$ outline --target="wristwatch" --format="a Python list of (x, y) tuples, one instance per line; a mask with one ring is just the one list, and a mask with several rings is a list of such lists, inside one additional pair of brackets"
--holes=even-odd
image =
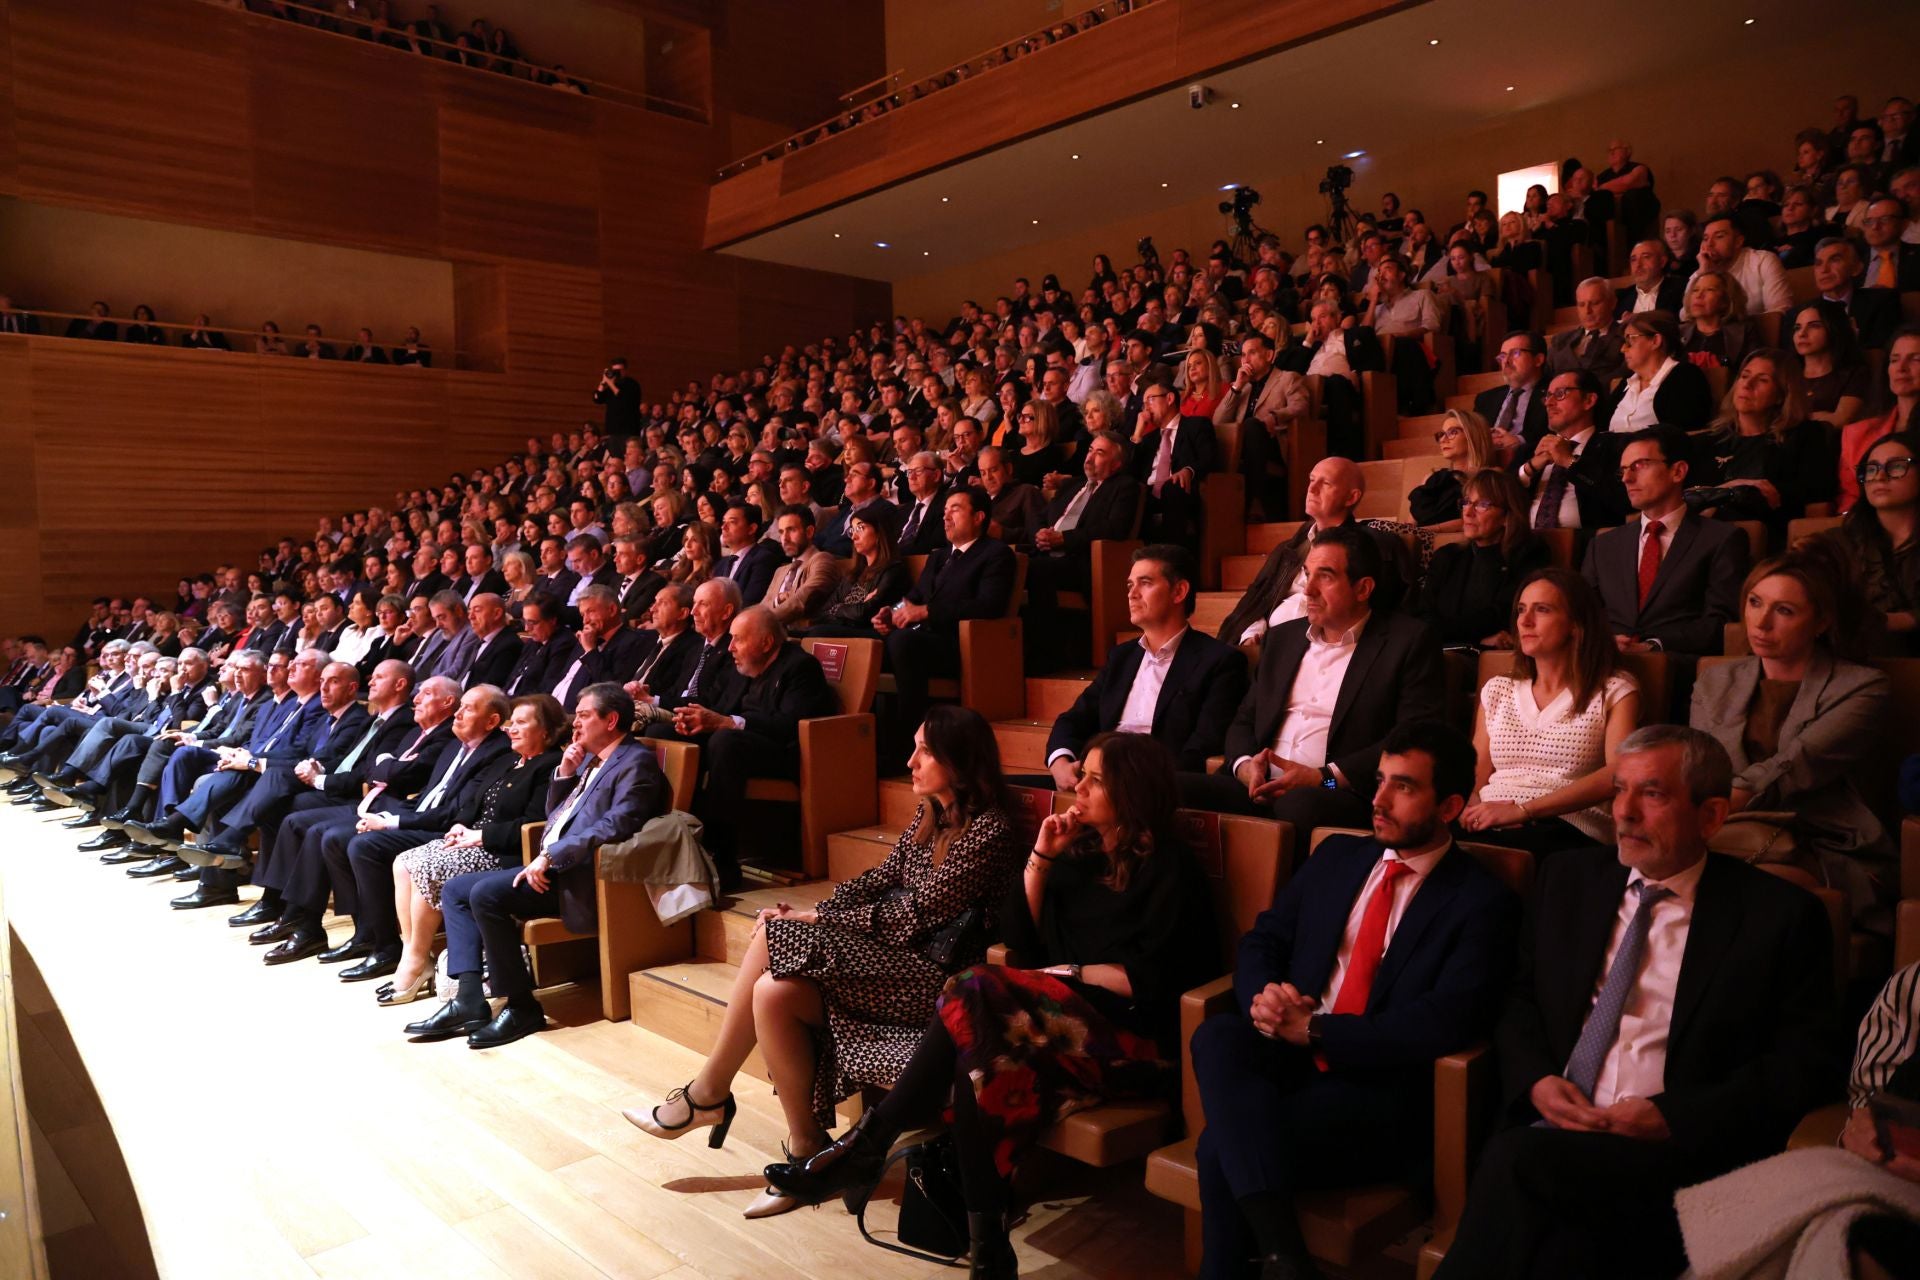
[(1309, 1048), (1317, 1050), (1321, 1047), (1323, 1038), (1323, 1015), (1317, 1013), (1310, 1016), (1307, 1023), (1307, 1039)]
[(1338, 779), (1330, 765), (1323, 765), (1320, 770), (1321, 779), (1320, 786), (1329, 791), (1337, 790), (1339, 786)]

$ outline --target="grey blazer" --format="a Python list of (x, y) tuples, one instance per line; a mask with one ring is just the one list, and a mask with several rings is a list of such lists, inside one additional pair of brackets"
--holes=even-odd
[(1856, 919), (1878, 900), (1890, 896), (1897, 868), (1895, 851), (1879, 818), (1864, 800), (1853, 780), (1867, 769), (1885, 766), (1885, 724), (1891, 705), (1890, 681), (1875, 667), (1835, 659), (1818, 649), (1781, 728), (1778, 753), (1761, 761), (1748, 760), (1743, 741), (1750, 706), (1763, 671), (1758, 656), (1702, 666), (1692, 693), (1690, 724), (1718, 739), (1734, 762), (1734, 788), (1752, 792), (1751, 809), (1795, 811), (1832, 884), (1846, 892)]

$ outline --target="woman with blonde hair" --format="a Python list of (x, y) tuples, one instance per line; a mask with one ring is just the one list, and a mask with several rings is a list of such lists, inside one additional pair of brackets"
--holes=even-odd
[(1055, 406), (1044, 398), (1036, 397), (1022, 403), (1012, 417), (1023, 443), (1019, 450), (1009, 455), (1016, 481), (1039, 487), (1047, 474), (1062, 470), (1067, 454), (1057, 440), (1059, 420)]
[(1409, 510), (1416, 524), (1436, 532), (1450, 532), (1460, 529), (1460, 510), (1464, 479), (1498, 463), (1488, 424), (1484, 417), (1472, 411), (1455, 409), (1447, 412), (1441, 425), (1434, 433), (1434, 439), (1445, 466), (1435, 471), (1408, 495)]
[(1688, 286), (1685, 301), (1686, 317), (1681, 327), (1682, 341), (1686, 359), (1703, 368), (1740, 369), (1753, 346), (1757, 335), (1746, 325), (1746, 299), (1743, 287), (1728, 273), (1709, 269), (1698, 272)]
[(1798, 361), (1784, 351), (1766, 347), (1752, 352), (1741, 366), (1698, 450), (1701, 483), (1687, 488), (1686, 501), (1692, 511), (1731, 520), (1764, 520), (1784, 528), (1785, 521), (1803, 514), (1807, 501), (1830, 501), (1835, 495), (1835, 452), (1826, 426), (1807, 417), (1808, 396)]
[(686, 525), (682, 538), (682, 549), (668, 575), (670, 581), (696, 586), (712, 577), (721, 553), (717, 528), (702, 521), (696, 521)]
[(1183, 394), (1179, 410), (1182, 416), (1195, 416), (1211, 419), (1226, 390), (1226, 381), (1222, 373), (1218, 357), (1204, 346), (1190, 351), (1183, 364), (1185, 378)]

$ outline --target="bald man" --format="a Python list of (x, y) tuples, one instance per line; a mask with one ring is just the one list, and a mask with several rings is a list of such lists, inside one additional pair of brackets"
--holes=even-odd
[[(1310, 472), (1304, 503), (1306, 519), (1292, 538), (1276, 547), (1217, 635), (1224, 642), (1237, 645), (1256, 644), (1270, 627), (1304, 615), (1302, 589), (1307, 553), (1323, 531), (1349, 523), (1366, 490), (1364, 477), (1357, 463), (1337, 456), (1323, 459)], [(1414, 577), (1412, 555), (1391, 521), (1371, 520), (1359, 522), (1377, 544), (1384, 567), (1382, 581), (1375, 587), (1375, 608), (1393, 609)]]

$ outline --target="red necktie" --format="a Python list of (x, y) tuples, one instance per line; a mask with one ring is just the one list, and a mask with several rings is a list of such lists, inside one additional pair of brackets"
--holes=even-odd
[[(1335, 1015), (1365, 1013), (1372, 984), (1386, 950), (1388, 922), (1392, 913), (1395, 881), (1412, 870), (1407, 864), (1396, 859), (1385, 861), (1382, 875), (1366, 905), (1341, 986), (1330, 1012)], [(1328, 1070), (1328, 1065), (1324, 1057), (1315, 1053), (1315, 1063), (1320, 1071)]]
[(1640, 608), (1644, 608), (1654, 584), (1662, 558), (1661, 536), (1663, 532), (1662, 522), (1656, 519), (1647, 521), (1638, 571), (1638, 602)]

